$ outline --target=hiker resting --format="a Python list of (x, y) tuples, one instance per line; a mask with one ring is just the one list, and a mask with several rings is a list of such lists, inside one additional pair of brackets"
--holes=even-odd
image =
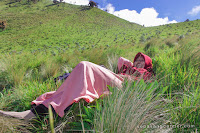
[(118, 74), (115, 73), (103, 67), (90, 62), (84, 61), (80, 62), (73, 70), (69, 76), (56, 91), (47, 92), (41, 95), (32, 102), (33, 107), (29, 110), (21, 112), (1, 111), (0, 109), (0, 114), (26, 120), (29, 120), (36, 117), (37, 115), (41, 115), (48, 114), (48, 108), (50, 104), (54, 113), (58, 114), (58, 116), (63, 117), (65, 112), (68, 111), (72, 104), (77, 102), (81, 99), (84, 99), (86, 102), (91, 103), (102, 95), (108, 95), (109, 91), (107, 85), (115, 87), (122, 87), (122, 84), (125, 78), (132, 80), (137, 80), (142, 78), (146, 81), (150, 80), (152, 75), (152, 61), (150, 57), (140, 52), (135, 56), (133, 63), (125, 58), (121, 57), (118, 60)]

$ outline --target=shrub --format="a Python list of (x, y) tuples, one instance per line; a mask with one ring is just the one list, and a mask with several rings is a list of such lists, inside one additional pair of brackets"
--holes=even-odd
[(146, 35), (141, 35), (140, 40), (140, 42), (145, 42), (146, 41), (145, 36)]
[(186, 37), (184, 35), (180, 35), (182, 36), (179, 36), (178, 41)]
[(166, 45), (170, 47), (171, 48), (175, 46), (175, 44), (171, 41), (166, 41), (166, 43), (165, 41)]

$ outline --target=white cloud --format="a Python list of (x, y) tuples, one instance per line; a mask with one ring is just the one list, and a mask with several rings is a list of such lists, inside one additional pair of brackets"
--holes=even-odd
[(113, 4), (108, 4), (105, 9), (106, 9), (108, 13), (113, 14), (114, 14), (115, 9), (116, 8), (111, 5)]
[[(155, 26), (167, 24), (172, 23), (177, 23), (177, 20), (169, 21), (168, 17), (162, 18), (158, 18), (159, 13), (153, 8), (144, 8), (140, 13), (136, 13), (138, 12), (134, 10), (124, 9), (119, 11), (115, 11), (115, 7), (111, 4), (109, 4), (111, 3), (107, 4), (105, 8), (101, 8), (99, 5), (99, 8), (103, 10), (107, 10), (108, 13), (112, 14), (128, 21), (136, 23), (141, 25), (148, 26)], [(89, 4), (89, 0), (64, 0), (64, 2), (77, 5), (87, 5)], [(196, 6), (198, 7), (193, 8), (191, 12), (193, 13), (197, 13), (200, 12), (200, 6)], [(103, 0), (103, 3), (106, 4), (107, 2), (107, 0)]]
[(192, 10), (187, 13), (190, 15), (194, 15), (194, 16), (198, 14), (199, 12), (200, 14), (200, 5), (198, 6), (194, 6), (196, 7), (192, 8)]
[(89, 4), (89, 0), (63, 0), (63, 2), (64, 2), (77, 5), (88, 5)]
[(141, 9), (143, 10), (139, 13), (136, 13), (138, 12), (134, 10), (124, 9), (119, 11), (115, 11), (115, 7), (113, 6), (111, 5), (113, 4), (109, 4), (105, 7), (107, 8), (101, 8), (105, 10), (106, 9), (108, 13), (110, 13), (121, 18), (126, 20), (132, 22), (142, 25), (147, 26), (155, 26), (167, 24), (172, 23), (177, 23), (177, 21), (176, 20), (170, 21), (169, 21), (168, 17), (162, 18), (158, 18), (159, 13), (157, 13), (157, 11), (153, 8), (147, 8)]

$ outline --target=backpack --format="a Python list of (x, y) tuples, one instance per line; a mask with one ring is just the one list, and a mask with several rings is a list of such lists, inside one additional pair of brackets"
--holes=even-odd
[(54, 78), (55, 84), (60, 81), (63, 81), (67, 79), (67, 78), (70, 74), (71, 73), (66, 73), (56, 78)]

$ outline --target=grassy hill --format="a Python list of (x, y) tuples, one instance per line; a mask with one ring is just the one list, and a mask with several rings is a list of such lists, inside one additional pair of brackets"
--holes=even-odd
[[(49, 5), (50, 3), (45, 6), (44, 4), (42, 8), (39, 2), (37, 5), (28, 5), (22, 6), (18, 3), (14, 3), (9, 7), (2, 9), (1, 18), (8, 21), (8, 27), (6, 31), (0, 35), (6, 40), (1, 40), (2, 44), (11, 46), (7, 49), (2, 49), (3, 52), (14, 50), (20, 51), (26, 49), (25, 47), (33, 47), (34, 44), (38, 50), (39, 47), (42, 51), (45, 46), (57, 46), (64, 50), (68, 46), (73, 48), (77, 45), (87, 48), (93, 45), (98, 46), (103, 42), (108, 44), (112, 44), (117, 35), (123, 36), (124, 30), (128, 30), (130, 32), (134, 29), (139, 29), (142, 27), (135, 24), (131, 24), (128, 22), (113, 16), (96, 8), (90, 9), (87, 7), (83, 7), (71, 5), (63, 3), (56, 5)], [(115, 36), (113, 36), (113, 32), (117, 32)], [(121, 33), (119, 34), (118, 32), (119, 28)], [(10, 38), (9, 44), (7, 39)], [(111, 42), (110, 38), (113, 38)]]
[[(87, 60), (99, 64), (104, 64), (107, 68), (116, 67), (114, 64), (119, 56), (132, 60), (137, 52), (142, 52), (148, 55), (152, 58), (154, 71), (156, 73), (155, 82), (151, 83), (147, 85), (141, 81), (138, 86), (133, 83), (131, 87), (136, 89), (130, 90), (130, 85), (124, 93), (113, 92), (112, 101), (121, 102), (117, 101), (120, 96), (126, 99), (130, 98), (130, 94), (134, 93), (135, 98), (139, 92), (144, 96), (151, 96), (152, 92), (156, 93), (159, 97), (158, 101), (167, 100), (172, 102), (161, 103), (157, 106), (148, 106), (156, 102), (154, 98), (143, 98), (144, 102), (149, 103), (145, 105), (140, 104), (141, 108), (135, 110), (140, 110), (143, 108), (147, 110), (157, 110), (156, 115), (165, 113), (161, 122), (159, 118), (160, 124), (169, 123), (186, 125), (195, 125), (191, 128), (177, 128), (169, 129), (177, 132), (186, 130), (193, 131), (199, 131), (200, 92), (199, 89), (200, 79), (199, 75), (200, 49), (200, 20), (179, 23), (153, 27), (144, 27), (137, 24), (126, 21), (97, 8), (90, 8), (87, 6), (78, 6), (65, 3), (53, 4), (51, 1), (43, 0), (34, 4), (32, 2), (28, 3), (24, 0), (17, 2), (9, 0), (0, 0), (0, 20), (7, 20), (7, 26), (5, 30), (0, 32), (0, 104), (0, 109), (18, 111), (22, 111), (30, 108), (30, 102), (42, 93), (56, 89), (60, 86), (55, 84), (52, 79), (66, 72), (70, 72), (81, 60)], [(117, 114), (107, 114), (107, 112), (118, 112), (113, 109), (119, 110), (125, 108), (129, 108), (135, 104), (131, 102), (125, 106), (121, 104), (121, 108), (115, 107), (114, 104), (107, 99), (98, 103), (104, 102), (104, 108), (96, 109), (92, 109), (99, 104), (88, 104), (80, 109), (76, 104), (71, 111), (72, 113), (67, 115), (64, 120), (59, 121), (55, 121), (55, 126), (66, 122), (64, 129), (79, 129), (83, 130), (80, 120), (79, 110), (86, 114), (83, 119), (88, 122), (82, 122), (87, 129), (107, 130), (113, 132), (119, 132), (123, 129), (128, 132), (135, 132), (136, 127), (132, 126), (135, 123), (143, 123), (144, 118), (148, 124), (153, 119), (154, 115), (148, 119), (149, 113), (144, 111), (141, 117), (137, 112), (129, 115), (130, 119), (138, 115), (138, 120), (134, 121), (126, 120), (122, 119), (115, 123), (116, 118), (123, 118), (123, 115)], [(49, 132), (49, 124), (44, 122), (38, 123), (34, 123), (34, 128), (29, 131)], [(129, 122), (129, 128), (124, 128), (124, 121)], [(140, 92), (140, 88), (153, 91), (146, 91), (147, 94), (143, 94), (145, 92)], [(8, 128), (6, 124), (2, 129), (17, 131), (14, 129)], [(149, 128), (141, 128), (137, 131), (145, 131)], [(98, 116), (104, 112), (109, 116)], [(113, 105), (111, 110), (105, 105)], [(0, 118), (2, 124), (5, 118)], [(128, 117), (130, 111), (125, 112)], [(74, 119), (68, 119), (72, 115)], [(113, 126), (109, 127), (109, 121)], [(94, 120), (98, 119), (99, 123)], [(158, 122), (157, 118), (154, 122)], [(103, 129), (100, 125), (104, 125)], [(133, 101), (138, 100), (133, 98)], [(113, 115), (113, 118), (108, 117)], [(144, 100), (151, 99), (148, 101)]]
[(44, 1), (36, 4), (26, 4), (17, 2), (12, 4), (4, 3), (5, 5), (1, 7), (1, 20), (7, 20), (8, 24), (6, 31), (0, 33), (1, 37), (1, 52), (6, 53), (14, 51), (18, 52), (23, 51), (32, 51), (40, 49), (40, 51), (44, 51), (46, 48), (50, 48), (65, 50), (77, 49), (77, 47), (81, 49), (88, 49), (92, 47), (98, 47), (107, 45), (111, 46), (113, 45), (134, 44), (140, 41), (148, 40), (152, 38), (159, 37), (163, 39), (170, 38), (176, 36), (178, 37), (182, 35), (194, 33), (199, 32), (199, 27), (200, 25), (199, 20), (185, 23), (181, 23), (161, 26), (157, 27), (145, 28), (141, 26), (124, 20), (116, 17), (101, 10), (96, 8), (91, 9), (86, 6), (77, 6), (64, 3), (59, 4), (55, 5), (48, 1)]

